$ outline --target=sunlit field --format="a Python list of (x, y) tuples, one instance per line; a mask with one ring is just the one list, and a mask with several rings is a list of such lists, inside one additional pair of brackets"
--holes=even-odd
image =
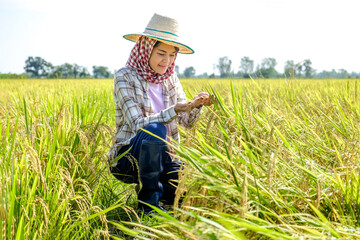
[(180, 79), (189, 99), (201, 91), (208, 91), (214, 94), (218, 104), (204, 109), (201, 117), (192, 129), (181, 129), (182, 141), (175, 149), (184, 166), (179, 183), (175, 207), (167, 213), (160, 211), (151, 217), (142, 215), (136, 208), (135, 184), (123, 184), (112, 177), (108, 170), (107, 155), (115, 128), (113, 93), (113, 80), (29, 80), (0, 80), (0, 239), (349, 239), (360, 239), (360, 117), (359, 80), (351, 79), (331, 80), (317, 80), (295, 79), (261, 80)]

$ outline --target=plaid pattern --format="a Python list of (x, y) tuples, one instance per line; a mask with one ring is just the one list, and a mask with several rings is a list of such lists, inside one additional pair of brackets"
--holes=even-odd
[(167, 70), (164, 74), (159, 74), (153, 71), (150, 67), (148, 63), (154, 46), (157, 40), (143, 36), (141, 36), (131, 51), (130, 56), (126, 64), (126, 65), (138, 70), (139, 73), (143, 78), (152, 83), (159, 84), (163, 82), (171, 76), (174, 72), (175, 63), (176, 55), (173, 63)]
[(177, 120), (180, 125), (188, 128), (192, 126), (200, 115), (201, 109), (194, 109), (188, 113), (182, 112), (177, 115), (174, 109), (174, 105), (178, 102), (183, 102), (187, 101), (186, 97), (176, 73), (172, 75), (162, 84), (163, 88), (164, 101), (166, 108), (158, 113), (154, 114), (152, 106), (151, 100), (148, 94), (149, 83), (141, 77), (138, 71), (130, 67), (124, 67), (115, 74), (114, 81), (114, 96), (116, 108), (115, 113), (116, 133), (113, 147), (110, 156), (113, 156), (121, 147), (129, 144), (131, 139), (135, 136), (140, 129), (154, 122), (159, 122), (164, 124), (168, 124), (170, 135), (175, 141), (179, 142), (180, 138), (177, 124)]

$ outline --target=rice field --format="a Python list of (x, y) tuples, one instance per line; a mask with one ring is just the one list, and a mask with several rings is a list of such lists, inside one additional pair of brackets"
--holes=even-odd
[(183, 164), (175, 206), (169, 213), (160, 212), (152, 217), (141, 215), (136, 209), (135, 186), (121, 183), (111, 176), (108, 169), (107, 157), (115, 127), (114, 119), (113, 80), (0, 80), (0, 239), (233, 239), (360, 239), (360, 139), (360, 99), (357, 79), (339, 79), (317, 80), (295, 79), (261, 80), (180, 79), (190, 100), (199, 91), (207, 91), (215, 94), (218, 104), (203, 110), (202, 116), (193, 129), (181, 129), (182, 143), (174, 147)]

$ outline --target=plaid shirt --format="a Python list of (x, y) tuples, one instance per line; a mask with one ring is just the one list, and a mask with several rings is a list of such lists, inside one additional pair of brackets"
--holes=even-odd
[(164, 124), (168, 124), (169, 134), (175, 141), (180, 142), (180, 137), (177, 125), (177, 120), (181, 126), (189, 128), (192, 126), (200, 115), (201, 109), (194, 109), (188, 113), (182, 112), (177, 115), (174, 109), (174, 105), (179, 102), (186, 102), (187, 100), (179, 80), (176, 74), (171, 75), (168, 80), (164, 81), (162, 85), (163, 89), (164, 101), (166, 109), (154, 114), (151, 100), (148, 94), (149, 83), (141, 77), (139, 72), (128, 66), (121, 69), (115, 74), (114, 81), (114, 96), (116, 108), (115, 113), (116, 132), (114, 144), (112, 149), (114, 154), (123, 146), (128, 145), (133, 137), (137, 134), (140, 129), (146, 127), (149, 123), (159, 122)]

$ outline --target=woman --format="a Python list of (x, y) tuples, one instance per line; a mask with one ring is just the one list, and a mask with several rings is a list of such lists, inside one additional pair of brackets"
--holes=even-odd
[[(208, 93), (199, 93), (192, 101), (188, 102), (178, 78), (174, 70), (177, 53), (194, 53), (192, 49), (177, 40), (177, 23), (175, 19), (169, 18), (155, 13), (143, 33), (125, 35), (124, 38), (136, 42), (125, 67), (120, 69), (115, 75), (114, 82), (114, 95), (116, 107), (116, 132), (114, 144), (111, 154), (114, 163), (111, 167), (111, 171), (118, 179), (127, 183), (136, 183), (141, 182), (141, 188), (138, 194), (139, 208), (147, 214), (153, 209), (149, 205), (164, 209), (159, 205), (159, 201), (165, 201), (169, 204), (173, 204), (176, 187), (176, 182), (180, 165), (171, 158), (166, 141), (174, 140), (180, 142), (177, 122), (186, 127), (191, 127), (200, 114), (202, 106), (211, 105), (212, 101)], [(141, 129), (153, 133), (149, 134)]]

